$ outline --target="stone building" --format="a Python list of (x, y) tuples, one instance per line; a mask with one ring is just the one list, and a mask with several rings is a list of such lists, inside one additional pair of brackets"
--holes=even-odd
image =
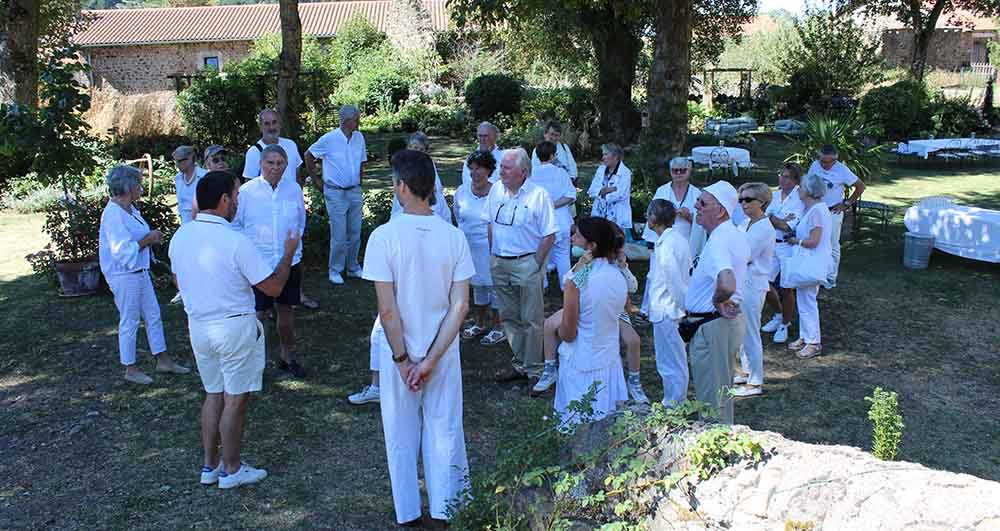
[[(943, 14), (938, 22), (929, 47), (927, 62), (928, 66), (940, 70), (957, 71), (972, 65), (988, 63), (988, 41), (999, 42), (997, 24), (994, 19), (975, 16), (967, 13)], [(890, 66), (905, 68), (909, 65), (913, 51), (913, 32), (894, 20), (886, 23), (882, 36), (882, 54)]]

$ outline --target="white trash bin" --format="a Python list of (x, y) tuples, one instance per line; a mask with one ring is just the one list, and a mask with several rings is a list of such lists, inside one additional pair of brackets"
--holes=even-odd
[(911, 269), (924, 269), (928, 267), (929, 259), (933, 248), (934, 238), (932, 235), (921, 234), (912, 232), (906, 232), (904, 236), (904, 244), (903, 263), (904, 267)]

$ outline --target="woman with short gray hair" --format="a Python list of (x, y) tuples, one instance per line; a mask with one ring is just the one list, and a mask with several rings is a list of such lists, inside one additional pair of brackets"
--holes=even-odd
[(625, 233), (627, 238), (632, 228), (632, 218), (630, 198), (631, 184), (631, 171), (623, 161), (624, 152), (621, 147), (612, 143), (602, 145), (602, 164), (596, 171), (587, 194), (594, 199), (591, 216), (605, 218), (617, 224)]
[[(432, 160), (435, 170), (435, 188), (431, 204), (432, 211), (439, 217), (448, 223), (452, 225), (452, 218), (451, 211), (444, 195), (444, 189), (436, 168), (436, 164)], [(427, 135), (421, 131), (416, 131), (408, 138), (407, 149), (428, 153), (429, 147), (429, 139)], [(393, 217), (403, 212), (403, 208), (394, 194), (391, 215)]]
[(133, 204), (142, 195), (141, 172), (136, 168), (125, 165), (117, 165), (108, 172), (107, 181), (111, 196), (102, 214), (99, 232), (99, 257), (101, 269), (114, 296), (114, 300), (120, 314), (118, 332), (120, 360), (125, 367), (125, 380), (139, 384), (151, 384), (152, 379), (141, 371), (136, 361), (136, 341), (140, 318), (145, 321), (149, 349), (157, 360), (156, 371), (186, 374), (191, 370), (174, 363), (167, 353), (159, 307), (148, 271), (151, 259), (150, 246), (160, 244), (163, 236), (159, 230), (152, 230)]

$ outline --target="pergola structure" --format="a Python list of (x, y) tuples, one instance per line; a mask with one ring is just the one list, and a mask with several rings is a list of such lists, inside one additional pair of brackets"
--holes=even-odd
[(708, 109), (712, 109), (714, 105), (715, 87), (715, 77), (717, 73), (739, 73), (739, 98), (749, 100), (752, 98), (752, 69), (744, 68), (710, 68), (704, 70), (704, 91), (703, 102)]

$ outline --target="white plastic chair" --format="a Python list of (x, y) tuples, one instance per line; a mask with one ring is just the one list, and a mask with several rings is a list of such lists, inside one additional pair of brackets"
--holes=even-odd
[(929, 196), (918, 200), (917, 206), (921, 208), (946, 208), (955, 204), (953, 198), (946, 196)]

